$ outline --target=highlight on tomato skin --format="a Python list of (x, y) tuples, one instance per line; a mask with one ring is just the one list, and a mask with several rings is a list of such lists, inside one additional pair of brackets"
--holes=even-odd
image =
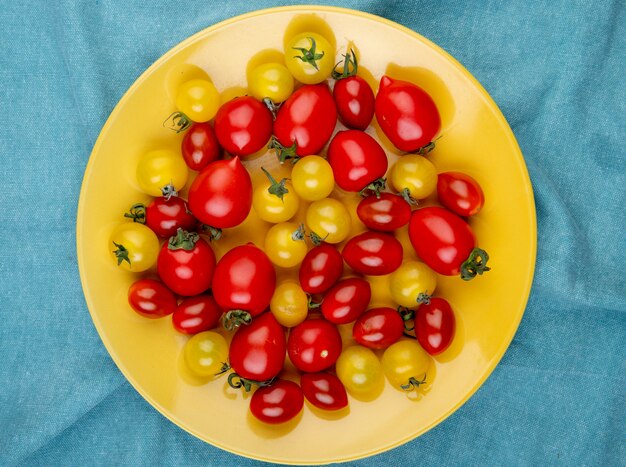
[(287, 422), (293, 419), (302, 411), (304, 404), (304, 397), (303, 392), (299, 385), (292, 381), (283, 379), (279, 379), (268, 386), (260, 387), (253, 393), (250, 402), (250, 410), (253, 416), (263, 423), (272, 424), (278, 424)]

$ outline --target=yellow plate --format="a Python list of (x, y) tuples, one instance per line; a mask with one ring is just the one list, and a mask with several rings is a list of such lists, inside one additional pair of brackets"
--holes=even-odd
[[(388, 20), (360, 12), (331, 7), (287, 7), (254, 12), (219, 23), (187, 39), (153, 64), (128, 90), (108, 119), (95, 145), (84, 176), (77, 217), (77, 247), (79, 267), (87, 305), (104, 344), (127, 380), (160, 412), (182, 428), (205, 441), (232, 452), (261, 460), (286, 463), (326, 463), (360, 458), (384, 451), (414, 438), (441, 422), (467, 400), (487, 378), (506, 350), (520, 322), (531, 287), (536, 252), (536, 222), (532, 189), (524, 162), (513, 135), (499, 109), (476, 80), (446, 52), (414, 32)], [(457, 337), (450, 349), (436, 360), (436, 373), (429, 391), (413, 401), (387, 384), (381, 396), (373, 402), (350, 400), (350, 410), (333, 417), (314, 412), (307, 406), (297, 421), (282, 427), (266, 427), (254, 421), (248, 411), (248, 398), (226, 387), (223, 379), (205, 385), (186, 374), (179, 355), (187, 338), (173, 331), (170, 318), (149, 321), (133, 313), (126, 301), (127, 288), (136, 276), (117, 269), (109, 255), (108, 235), (132, 203), (149, 199), (139, 191), (134, 175), (138, 156), (148, 149), (179, 146), (181, 137), (162, 127), (163, 119), (173, 111), (173, 92), (184, 80), (208, 74), (226, 99), (237, 94), (246, 83), (245, 72), (249, 59), (263, 60), (262, 48), (282, 50), (284, 35), (312, 28), (335, 36), (339, 59), (349, 41), (359, 50), (364, 75), (374, 85), (383, 73), (417, 82), (431, 94), (442, 112), (443, 135), (431, 157), (439, 171), (462, 170), (476, 178), (485, 190), (486, 208), (471, 221), (481, 246), (490, 252), (492, 272), (467, 283), (457, 278), (440, 278), (438, 293), (449, 299), (458, 317)], [(260, 245), (267, 225), (252, 217), (216, 247), (218, 255), (230, 246), (252, 238)], [(386, 304), (385, 278), (375, 279), (374, 301)], [(274, 156), (266, 153), (248, 163), (248, 168), (274, 163)], [(396, 158), (390, 145), (384, 144), (391, 158)], [(406, 243), (406, 231), (398, 235)]]

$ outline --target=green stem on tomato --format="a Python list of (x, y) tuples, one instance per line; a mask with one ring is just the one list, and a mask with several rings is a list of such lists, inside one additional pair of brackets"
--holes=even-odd
[(278, 197), (282, 201), (284, 202), (284, 195), (290, 192), (286, 187), (287, 178), (284, 178), (279, 182), (273, 178), (273, 177), (264, 167), (260, 167), (266, 176), (269, 180), (271, 184), (267, 191), (271, 194)]
[(376, 196), (376, 198), (380, 198), (380, 193), (385, 189), (386, 185), (386, 178), (382, 177), (375, 180), (359, 191), (359, 195), (363, 197), (369, 196), (370, 192)]
[(186, 115), (182, 112), (176, 111), (169, 115), (163, 122), (163, 126), (177, 133), (184, 131), (190, 127), (193, 121)]
[(126, 261), (131, 266), (131, 262), (129, 258), (129, 253), (128, 249), (121, 244), (119, 244), (113, 241), (112, 243), (113, 243), (116, 248), (113, 252), (115, 256), (117, 259), (117, 263), (118, 267), (123, 261)]
[(123, 217), (129, 218), (138, 223), (145, 224), (146, 220), (146, 206), (142, 203), (136, 203), (130, 207), (129, 212), (125, 213)]
[(177, 234), (169, 238), (168, 245), (168, 249), (173, 251), (182, 249), (187, 251), (194, 250), (195, 245), (199, 238), (199, 234), (195, 232), (190, 232), (186, 231), (181, 228), (177, 228)]
[(344, 59), (342, 72), (337, 71), (338, 66), (342, 62), (338, 62), (334, 67), (331, 75), (333, 79), (338, 80), (357, 75), (358, 68), (358, 64), (356, 54), (352, 48), (347, 54), (343, 55)]
[(483, 249), (476, 247), (471, 252), (467, 260), (463, 262), (460, 268), (461, 272), (460, 276), (463, 280), (467, 281), (471, 280), (478, 275), (481, 275), (491, 269), (487, 264), (489, 257), (488, 253)]
[(268, 145), (268, 149), (274, 149), (279, 161), (282, 165), (286, 160), (291, 160), (295, 164), (299, 160), (300, 156), (297, 155), (297, 144), (294, 140), (292, 146), (287, 147), (281, 144), (275, 136), (272, 136)]
[(247, 311), (238, 309), (228, 311), (223, 318), (223, 327), (228, 331), (232, 331), (236, 329), (242, 325), (248, 325), (252, 322), (252, 318), (251, 314)]
[(401, 388), (405, 391), (411, 391), (418, 388), (422, 385), (426, 383), (426, 372), (421, 380), (419, 380), (414, 377), (410, 377), (407, 384), (403, 385), (401, 385)]
[(323, 50), (321, 54), (316, 53), (316, 40), (312, 37), (306, 37), (310, 40), (311, 45), (309, 49), (302, 47), (292, 47), (292, 49), (299, 51), (302, 55), (295, 55), (294, 58), (298, 59), (305, 63), (312, 65), (316, 70), (320, 70), (317, 64), (317, 61), (324, 57), (325, 52)]

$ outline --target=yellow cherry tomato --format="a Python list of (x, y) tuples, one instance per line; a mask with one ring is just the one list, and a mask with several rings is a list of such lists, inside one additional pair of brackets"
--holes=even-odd
[(253, 69), (250, 75), (250, 80), (248, 84), (248, 88), (252, 96), (262, 101), (265, 97), (276, 103), (280, 103), (284, 101), (292, 94), (294, 87), (294, 80), (288, 69), (283, 65), (279, 63), (265, 63)]
[(306, 84), (314, 84), (319, 83), (325, 80), (330, 76), (335, 64), (335, 51), (327, 40), (322, 36), (316, 33), (310, 32), (306, 32), (297, 35), (290, 41), (285, 51), (286, 66), (297, 81)]
[(373, 351), (359, 345), (354, 345), (343, 350), (336, 363), (336, 369), (337, 375), (349, 393), (356, 396), (366, 396), (378, 391), (384, 382), (383, 373), (379, 359)]
[(167, 194), (171, 186), (176, 191), (182, 190), (186, 183), (188, 175), (188, 168), (182, 156), (170, 150), (155, 150), (146, 153), (141, 157), (137, 166), (136, 178), (141, 190), (152, 196), (162, 196)]
[(265, 252), (272, 262), (276, 265), (280, 267), (288, 268), (296, 266), (301, 263), (308, 250), (307, 245), (302, 235), (302, 239), (296, 239), (299, 227), (296, 223), (285, 222), (273, 226), (267, 233), (265, 240)]
[(420, 303), (419, 299), (433, 294), (437, 284), (436, 274), (424, 263), (417, 261), (405, 261), (397, 270), (392, 273), (389, 281), (390, 293), (394, 301), (400, 305), (407, 307), (415, 307)]
[(295, 215), (299, 207), (299, 198), (290, 182), (285, 178), (277, 182), (268, 171), (262, 168), (269, 180), (261, 184), (256, 187), (253, 193), (253, 207), (257, 215), (263, 220), (274, 223), (286, 222)]
[(155, 233), (149, 228), (142, 224), (136, 223), (124, 223), (115, 228), (111, 235), (109, 243), (111, 253), (118, 265), (127, 270), (134, 272), (141, 272), (146, 270), (153, 266), (157, 259), (160, 249), (159, 241)]
[(228, 355), (228, 344), (223, 336), (213, 331), (206, 331), (197, 334), (190, 338), (185, 345), (184, 350), (184, 357), (187, 367), (195, 374), (202, 377), (207, 377), (212, 376), (219, 372), (227, 361)]
[(309, 204), (306, 214), (306, 223), (311, 232), (318, 236), (322, 240), (328, 243), (336, 244), (346, 239), (350, 231), (351, 221), (350, 214), (342, 203), (332, 198), (326, 198)]
[(315, 155), (311, 155), (302, 158), (294, 165), (291, 176), (293, 186), (297, 194), (303, 199), (309, 201), (317, 201), (326, 198), (333, 191), (334, 185), (334, 178), (332, 168), (325, 158)]
[(306, 294), (298, 284), (294, 282), (285, 282), (278, 285), (275, 290), (270, 303), (270, 310), (278, 322), (285, 327), (293, 327), (304, 321), (308, 313), (308, 298)]
[(392, 168), (390, 178), (392, 186), (399, 192), (406, 190), (410, 196), (416, 199), (423, 199), (429, 196), (435, 190), (437, 183), (437, 172), (435, 167), (429, 160), (422, 156), (413, 154), (409, 154), (400, 157)]
[(428, 371), (431, 364), (431, 358), (425, 350), (414, 340), (402, 340), (393, 344), (385, 350), (382, 359), (382, 367), (385, 375), (391, 384), (398, 389), (409, 390), (414, 389), (427, 382)]
[(212, 119), (216, 114), (219, 108), (220, 100), (217, 90), (211, 81), (200, 79), (194, 79), (183, 83), (179, 88), (175, 100), (176, 108), (193, 122), (206, 122)]

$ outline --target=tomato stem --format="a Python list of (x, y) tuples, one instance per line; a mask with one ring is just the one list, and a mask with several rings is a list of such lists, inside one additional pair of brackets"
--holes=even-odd
[(280, 108), (281, 104), (277, 104), (272, 101), (269, 97), (265, 97), (262, 101), (271, 113), (274, 121), (275, 120), (276, 120), (277, 113)]
[(173, 251), (182, 249), (188, 251), (194, 249), (195, 245), (199, 238), (198, 233), (194, 232), (188, 232), (178, 227), (176, 235), (171, 236), (168, 242), (168, 249)]
[(281, 144), (275, 136), (272, 136), (268, 145), (268, 149), (274, 149), (281, 165), (287, 160), (291, 160), (295, 164), (299, 160), (300, 156), (297, 155), (297, 144), (294, 140), (292, 146), (287, 147)]
[(359, 191), (359, 195), (363, 197), (368, 196), (370, 191), (379, 199), (380, 197), (380, 193), (385, 189), (386, 185), (386, 178), (382, 177), (375, 180)]
[(270, 173), (263, 167), (260, 167), (269, 180), (271, 184), (267, 191), (272, 195), (276, 196), (284, 202), (283, 198), (285, 194), (289, 193), (289, 191), (286, 187), (286, 182), (290, 179), (286, 178), (282, 178), (280, 182), (276, 181)]
[(309, 63), (311, 65), (317, 70), (319, 70), (317, 63), (317, 61), (324, 57), (325, 52), (323, 50), (321, 54), (316, 53), (316, 42), (314, 38), (310, 36), (306, 38), (310, 40), (311, 45), (309, 49), (302, 47), (293, 47), (291, 48), (298, 51), (302, 54), (293, 56), (305, 63)]
[(126, 248), (121, 244), (119, 244), (113, 241), (113, 243), (116, 248), (113, 252), (117, 259), (117, 263), (118, 267), (123, 261), (126, 261), (131, 266), (131, 262), (129, 258), (129, 252), (127, 248)]
[(399, 195), (410, 205), (414, 206), (418, 206), (419, 203), (418, 200), (411, 196), (410, 191), (408, 188), (404, 188)]
[(463, 280), (468, 281), (472, 279), (477, 275), (481, 275), (491, 269), (487, 265), (489, 258), (488, 253), (483, 249), (476, 247), (471, 252), (468, 258), (461, 266), (461, 274), (460, 276)]
[(225, 373), (231, 369), (231, 367), (228, 363), (224, 362), (222, 362), (222, 366), (221, 369), (213, 376), (219, 376)]
[(177, 133), (184, 131), (190, 127), (192, 123), (191, 119), (183, 113), (179, 111), (176, 111), (169, 115), (163, 122), (163, 126)]
[(316, 233), (314, 232), (310, 232), (308, 236), (315, 247), (319, 245), (327, 238), (329, 234), (323, 237), (323, 238)]
[(276, 377), (263, 381), (257, 381), (244, 378), (237, 374), (238, 373), (232, 372), (228, 377), (228, 383), (232, 388), (236, 389), (243, 388), (247, 392), (251, 391), (252, 385), (256, 385), (260, 387), (265, 387), (270, 386), (276, 381)]
[(304, 241), (306, 236), (306, 232), (305, 227), (303, 223), (302, 223), (298, 226), (297, 230), (292, 233), (291, 237), (293, 241)]
[(399, 306), (397, 310), (403, 320), (404, 324), (404, 329), (407, 331), (411, 331), (414, 329), (414, 325), (409, 324), (410, 321), (414, 320), (414, 311), (407, 307)]
[(216, 240), (222, 239), (221, 238), (223, 234), (222, 229), (210, 226), (210, 225), (205, 224), (201, 224), (201, 225), (200, 229), (202, 233), (210, 235), (209, 236), (210, 241), (218, 241)]
[(331, 75), (333, 79), (338, 80), (357, 75), (358, 65), (357, 58), (355, 53), (352, 47), (347, 54), (343, 55), (344, 59), (342, 72), (337, 71), (338, 66), (342, 62), (338, 62), (334, 67)]
[(402, 389), (408, 392), (418, 388), (422, 385), (426, 383), (426, 372), (421, 380), (419, 380), (414, 377), (410, 377), (407, 384), (401, 386)]
[(427, 305), (430, 304), (430, 299), (431, 301), (432, 296), (427, 293), (421, 292), (418, 295), (416, 300), (418, 304), (423, 304)]
[(138, 223), (145, 224), (146, 220), (146, 208), (144, 204), (140, 203), (136, 203), (130, 207), (129, 212), (125, 213), (123, 217), (129, 218)]
[(307, 293), (308, 304), (308, 308), (311, 309), (315, 309), (321, 307), (323, 300), (323, 299), (317, 303), (314, 299), (312, 295)]
[(236, 329), (243, 324), (244, 325), (249, 325), (252, 321), (252, 316), (248, 311), (236, 309), (235, 310), (231, 310), (226, 313), (223, 318), (223, 327), (228, 331), (232, 331)]
[(173, 197), (177, 197), (178, 193), (174, 186), (172, 182), (169, 183), (162, 188), (161, 189), (162, 196), (168, 201)]

